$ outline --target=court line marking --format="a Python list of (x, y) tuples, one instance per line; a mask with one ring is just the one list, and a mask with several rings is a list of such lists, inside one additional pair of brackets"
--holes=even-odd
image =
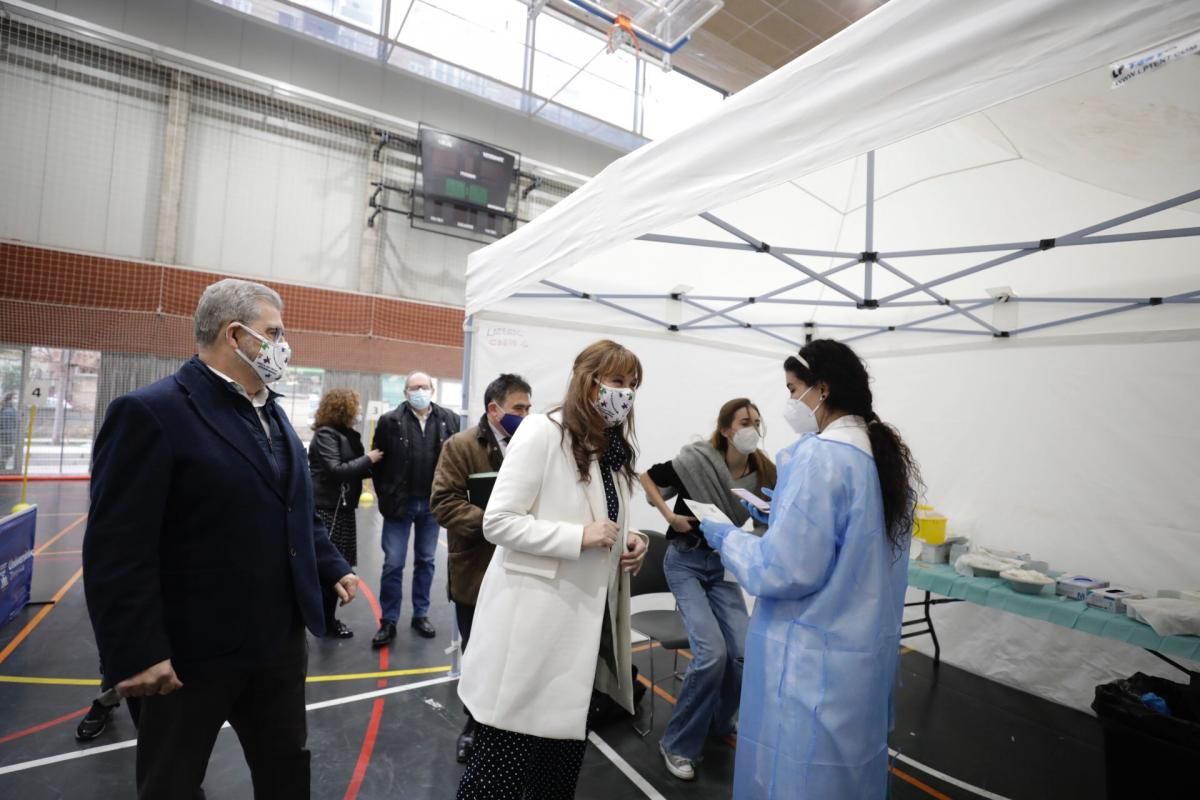
[(58, 602), (66, 593), (82, 576), (83, 569), (81, 566), (60, 588), (52, 598), (49, 604), (41, 608), (37, 613), (17, 634), (0, 653), (0, 665), (4, 662), (11, 654), (33, 631), (56, 606)]
[[(896, 750), (889, 748), (889, 755), (895, 759), (940, 780), (989, 800), (1009, 800), (1009, 799), (948, 775), (901, 754)], [(926, 785), (918, 779), (889, 764), (889, 770), (903, 780), (937, 800), (950, 800), (947, 796), (935, 789)], [(653, 688), (654, 693), (673, 706), (678, 700), (656, 684)], [(652, 686), (650, 680), (639, 672), (638, 681), (649, 688)], [(736, 737), (727, 737), (726, 741), (736, 748)], [(659, 643), (643, 646), (642, 651), (650, 650)]]
[[(137, 739), (131, 739), (117, 743), (84, 749), (0, 767), (0, 775), (9, 774), (101, 754), (136, 747)], [(306, 711), (312, 711), (429, 687), (454, 681), (458, 678), (446, 676), (412, 683), (306, 705)], [(230, 727), (227, 722), (222, 728)]]
[(889, 754), (894, 758), (944, 782), (989, 800), (1009, 800), (1009, 798), (978, 787), (932, 768), (900, 753), (889, 747)]
[(90, 710), (89, 706), (59, 717), (6, 735), (0, 738), (0, 745), (36, 733), (65, 722), (72, 721), (85, 714)]
[(618, 753), (593, 731), (588, 731), (587, 739), (631, 782), (641, 791), (644, 796), (650, 800), (666, 800), (665, 796), (658, 791), (648, 780), (639, 773), (622, 757)]
[(33, 551), (34, 556), (41, 554), (61, 538), (84, 522), (87, 518), (87, 513), (81, 513), (75, 521), (69, 524), (47, 541)]
[[(318, 683), (387, 678), (449, 673), (451, 666), (440, 666), (359, 673), (320, 675), (311, 675), (306, 678), (306, 683)], [(87, 686), (97, 687), (101, 685), (101, 680), (94, 678), (90, 679), (30, 676), (0, 675), (0, 683), (36, 685)]]

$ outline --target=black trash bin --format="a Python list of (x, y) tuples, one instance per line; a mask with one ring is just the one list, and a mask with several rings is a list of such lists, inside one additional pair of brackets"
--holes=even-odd
[[(1200, 682), (1193, 681), (1193, 685), (1180, 684), (1163, 678), (1137, 673), (1131, 678), (1097, 686), (1092, 706), (1103, 726), (1109, 800), (1190, 797), (1185, 787), (1197, 787), (1197, 764), (1200, 759)], [(1165, 700), (1170, 710), (1170, 716), (1157, 713), (1142, 702), (1141, 697), (1147, 693), (1154, 693)]]

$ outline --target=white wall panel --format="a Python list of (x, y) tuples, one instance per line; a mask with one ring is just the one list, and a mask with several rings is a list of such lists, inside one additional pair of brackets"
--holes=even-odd
[(0, 115), (0, 182), (5, 188), (0, 194), (0, 235), (26, 241), (37, 241), (44, 184), (44, 174), (52, 92), (50, 77), (7, 64), (0, 65), (0, 94), (4, 101), (4, 113)]

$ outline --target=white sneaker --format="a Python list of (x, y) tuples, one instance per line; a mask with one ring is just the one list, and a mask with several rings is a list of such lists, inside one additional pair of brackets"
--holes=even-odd
[(690, 759), (668, 753), (660, 742), (659, 749), (663, 757), (667, 770), (675, 777), (681, 780), (688, 781), (694, 780), (695, 776), (694, 762)]

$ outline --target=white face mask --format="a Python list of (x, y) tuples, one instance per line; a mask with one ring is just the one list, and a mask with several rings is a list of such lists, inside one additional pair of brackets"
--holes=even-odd
[(622, 424), (634, 406), (635, 390), (628, 388), (609, 387), (601, 383), (597, 403), (597, 407), (609, 428)]
[(731, 440), (734, 446), (740, 453), (748, 455), (753, 453), (757, 450), (760, 439), (758, 431), (753, 427), (746, 427), (739, 430), (732, 436)]
[(282, 336), (278, 341), (271, 341), (251, 328), (239, 322), (235, 324), (260, 341), (259, 351), (253, 359), (247, 357), (240, 347), (235, 347), (235, 351), (239, 357), (252, 368), (265, 385), (269, 385), (279, 380), (286, 372), (291, 356), (290, 346)]
[(820, 428), (815, 416), (815, 409), (811, 409), (803, 402), (803, 398), (814, 387), (810, 387), (798, 398), (788, 398), (784, 413), (785, 419), (795, 432), (800, 435), (817, 432)]

